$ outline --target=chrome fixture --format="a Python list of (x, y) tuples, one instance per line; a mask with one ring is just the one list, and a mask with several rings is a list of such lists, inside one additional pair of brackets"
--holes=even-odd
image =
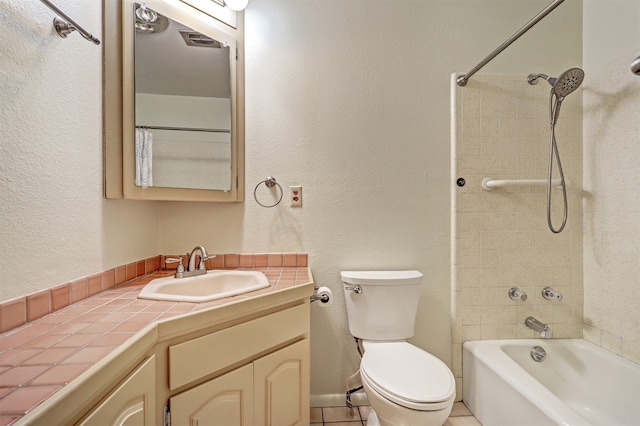
[(525, 325), (530, 328), (539, 333), (544, 338), (552, 338), (552, 332), (548, 324), (544, 324), (539, 321), (533, 317), (526, 317)]
[(182, 258), (178, 258), (166, 258), (165, 260), (165, 264), (170, 263), (178, 263), (174, 277), (177, 278), (183, 278), (184, 274), (184, 267)]
[(545, 360), (547, 355), (545, 350), (541, 347), (539, 346), (535, 346), (531, 348), (530, 354), (533, 360), (537, 362), (541, 362)]
[(56, 6), (48, 0), (39, 0), (62, 18), (55, 17), (53, 21), (54, 28), (60, 37), (65, 38), (73, 31), (77, 31), (81, 36), (97, 45), (100, 45), (100, 40), (87, 31), (70, 18)]
[[(566, 184), (557, 146), (555, 132), (555, 128), (559, 115), (561, 105), (565, 97), (577, 89), (584, 79), (584, 71), (578, 68), (573, 68), (566, 71), (557, 78), (550, 77), (544, 74), (530, 74), (528, 77), (528, 82), (533, 85), (537, 84), (539, 78), (543, 78), (552, 86), (550, 94), (549, 105), (550, 122), (551, 130), (549, 153), (547, 185), (547, 221), (549, 229), (554, 233), (560, 233), (564, 228), (567, 222), (568, 214), (568, 206)], [(551, 218), (551, 199), (553, 164), (554, 155), (558, 168), (563, 198), (563, 206), (564, 206), (562, 223), (559, 228), (554, 228)]]
[[(196, 246), (191, 252), (186, 254), (188, 261), (188, 265), (186, 271), (184, 266), (182, 257), (176, 258), (166, 258), (164, 263), (178, 263), (174, 277), (177, 278), (184, 278), (192, 276), (203, 275), (207, 273), (206, 267), (204, 261), (207, 259), (214, 258), (216, 255), (209, 256), (206, 250), (203, 246)], [(197, 269), (195, 264), (198, 251), (200, 254), (200, 260)]]
[[(184, 273), (184, 277), (200, 275), (207, 273), (206, 267), (204, 261), (209, 259), (206, 249), (202, 246), (196, 246), (191, 252), (188, 256), (188, 264), (187, 269)], [(196, 260), (197, 252), (200, 252), (200, 259), (199, 264), (197, 270), (195, 264)]]
[(363, 291), (361, 286), (360, 285), (356, 285), (354, 286), (345, 286), (344, 289), (348, 291), (353, 291), (357, 294), (361, 294), (362, 292)]
[(145, 3), (135, 3), (135, 31), (138, 33), (160, 33), (167, 29), (169, 25), (169, 19), (166, 17), (147, 7)]
[(630, 68), (633, 73), (640, 76), (640, 56), (636, 58), (635, 58), (632, 63)]
[(158, 18), (158, 14), (154, 10), (147, 8), (145, 3), (140, 4), (136, 4), (136, 8), (135, 13), (136, 19), (146, 23), (152, 23), (156, 22)]
[(553, 114), (551, 120), (551, 124), (554, 125), (557, 121), (559, 114), (561, 104), (565, 97), (577, 89), (581, 84), (584, 78), (584, 71), (578, 68), (572, 68), (563, 73), (557, 78), (550, 77), (544, 74), (530, 74), (528, 77), (528, 82), (533, 85), (537, 84), (539, 78), (545, 79), (552, 87), (552, 95), (555, 95), (555, 105), (552, 110)]
[(563, 297), (561, 293), (552, 289), (553, 288), (547, 287), (542, 290), (542, 295), (545, 299), (550, 300), (556, 300), (560, 301)]
[(317, 300), (321, 302), (322, 303), (328, 303), (329, 301), (329, 296), (325, 295), (317, 296), (318, 295), (313, 295), (310, 297), (310, 301), (313, 302)]
[(527, 300), (527, 294), (523, 291), (522, 291), (515, 287), (514, 287), (510, 289), (508, 293), (509, 297), (513, 300), (523, 301), (523, 302)]
[[(314, 294), (310, 297), (310, 302), (319, 301), (322, 303), (329, 303), (330, 298), (329, 295), (325, 294), (320, 295)], [(319, 287), (315, 287), (313, 292), (317, 292), (319, 289)]]
[[(266, 208), (270, 208), (275, 206), (279, 204), (283, 197), (283, 191), (282, 187), (276, 180), (276, 178), (268, 176), (265, 180), (258, 183), (254, 189), (254, 198), (257, 203), (261, 206)], [(277, 185), (280, 191), (280, 195), (278, 199), (275, 203), (271, 204), (264, 204), (259, 201), (257, 195), (257, 189), (263, 182), (267, 188), (272, 188)]]
[(473, 75), (520, 37), (563, 2), (565, 0), (554, 0), (548, 5), (532, 19), (490, 54), (482, 61), (466, 74), (458, 77), (456, 81), (459, 86), (465, 86), (469, 78)]

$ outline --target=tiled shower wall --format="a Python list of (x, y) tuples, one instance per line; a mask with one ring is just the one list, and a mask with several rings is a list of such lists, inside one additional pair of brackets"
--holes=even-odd
[[(582, 97), (580, 89), (565, 99), (556, 128), (556, 137), (565, 176), (568, 181), (569, 220), (563, 232), (554, 235), (547, 227), (546, 210), (546, 186), (502, 188), (486, 191), (481, 188), (482, 178), (505, 179), (546, 179), (550, 133), (548, 106), (550, 86), (543, 80), (537, 85), (528, 85), (526, 75), (484, 75), (473, 77), (465, 87), (459, 87), (452, 78), (452, 286), (453, 335), (452, 340), (452, 367), (461, 397), (462, 363), (462, 342), (469, 340), (535, 338), (535, 333), (524, 325), (525, 317), (532, 316), (550, 325), (554, 337), (582, 337), (583, 282), (582, 277)], [(560, 225), (562, 217), (561, 191), (553, 190), (553, 221), (556, 228)], [(562, 301), (547, 301), (540, 293), (548, 285), (564, 295)], [(512, 286), (527, 292), (528, 298), (524, 302), (511, 300), (507, 294)], [(463, 187), (455, 183), (460, 177), (466, 180)]]

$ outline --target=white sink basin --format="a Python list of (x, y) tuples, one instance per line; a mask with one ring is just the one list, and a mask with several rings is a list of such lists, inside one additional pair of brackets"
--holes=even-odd
[(168, 277), (155, 279), (148, 283), (139, 294), (137, 298), (167, 301), (188, 302), (201, 303), (245, 293), (268, 287), (269, 283), (266, 277), (263, 273), (255, 271), (223, 270), (210, 270), (205, 274), (191, 277), (181, 278)]

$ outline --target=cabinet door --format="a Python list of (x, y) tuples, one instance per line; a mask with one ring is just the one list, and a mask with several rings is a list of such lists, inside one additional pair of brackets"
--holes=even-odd
[(309, 425), (309, 377), (310, 373), (309, 366), (310, 352), (309, 339), (305, 339), (259, 359), (254, 362), (254, 417), (256, 426), (276, 426)]
[(78, 424), (81, 425), (88, 425), (156, 426), (156, 416), (156, 399), (155, 395), (156, 383), (156, 359), (153, 355), (139, 367), (101, 403)]
[(253, 422), (253, 366), (250, 364), (176, 395), (170, 399), (171, 426), (190, 425), (227, 426), (251, 426)]

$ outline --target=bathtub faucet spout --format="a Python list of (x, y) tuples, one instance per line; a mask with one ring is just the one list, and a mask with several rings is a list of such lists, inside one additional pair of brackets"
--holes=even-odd
[(544, 324), (539, 321), (533, 317), (526, 317), (525, 325), (530, 328), (539, 333), (544, 338), (552, 338), (552, 333), (551, 329), (548, 324)]

